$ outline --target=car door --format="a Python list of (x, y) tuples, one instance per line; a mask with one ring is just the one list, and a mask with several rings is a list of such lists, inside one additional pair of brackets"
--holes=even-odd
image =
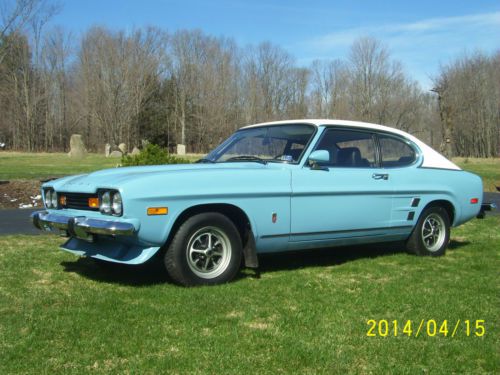
[(418, 172), (420, 170), (417, 166), (419, 158), (417, 149), (415, 145), (406, 139), (390, 134), (385, 134), (379, 133), (377, 136), (380, 152), (380, 162), (381, 166), (390, 177), (391, 182), (394, 189), (391, 219), (393, 228), (400, 228), (406, 226), (410, 228), (415, 224), (418, 219), (418, 214), (426, 203), (422, 204), (428, 192), (429, 181), (423, 180)]
[(338, 127), (325, 129), (314, 150), (328, 150), (329, 160), (311, 167), (307, 165), (292, 172), (291, 223), (291, 242), (303, 241), (360, 240), (387, 235), (390, 231), (391, 221), (391, 205), (393, 189), (387, 172), (379, 167), (378, 153), (375, 134), (369, 131)]

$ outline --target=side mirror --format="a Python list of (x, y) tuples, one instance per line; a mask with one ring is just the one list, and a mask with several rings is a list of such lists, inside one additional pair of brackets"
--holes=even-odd
[(330, 155), (328, 151), (326, 150), (317, 150), (315, 151), (314, 151), (309, 155), (308, 162), (312, 169), (315, 169), (328, 170), (328, 168), (319, 166), (318, 163), (328, 163), (330, 160)]
[(316, 150), (311, 153), (308, 159), (311, 162), (318, 163), (322, 162), (324, 163), (328, 163), (330, 160), (330, 156), (328, 151), (326, 150)]

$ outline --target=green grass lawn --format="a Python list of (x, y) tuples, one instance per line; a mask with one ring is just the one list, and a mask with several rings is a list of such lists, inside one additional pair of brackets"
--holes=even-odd
[[(500, 319), (499, 310), (500, 302), (500, 217), (490, 217), (484, 220), (474, 220), (452, 231), (452, 244), (444, 258), (412, 257), (392, 246), (343, 248), (261, 257), (262, 273), (260, 280), (245, 272), (234, 283), (213, 287), (183, 288), (168, 283), (160, 270), (153, 267), (103, 269), (90, 260), (67, 254), (57, 248), (63, 239), (49, 235), (0, 237), (0, 373), (80, 373), (84, 372), (113, 373), (234, 373), (256, 374), (297, 373), (301, 374), (336, 373), (500, 373)], [(410, 319), (418, 325), (421, 319), (448, 320), (452, 326), (457, 320), (485, 320), (486, 333), (483, 337), (467, 336), (465, 326), (461, 324), (455, 336), (439, 334), (433, 338), (422, 332), (419, 337), (408, 336), (367, 337), (368, 319), (405, 322)]]
[[(91, 172), (102, 169), (115, 167), (121, 163), (121, 158), (107, 158), (103, 155), (99, 154), (89, 154), (84, 158), (80, 160), (71, 158), (65, 153), (32, 153), (10, 152), (0, 152), (0, 180), (21, 179), (39, 179)], [(188, 160), (195, 161), (201, 157), (198, 155), (187, 155)]]
[(483, 180), (484, 190), (487, 191), (493, 192), (497, 191), (495, 186), (500, 186), (500, 158), (491, 159), (469, 158), (457, 158), (453, 160), (459, 165), (459, 166), (465, 170), (472, 172), (481, 176)]
[(0, 179), (41, 179), (51, 177), (83, 173), (113, 167), (120, 163), (120, 159), (112, 158), (107, 158), (103, 155), (89, 154), (84, 158), (80, 160), (71, 158), (63, 153), (31, 153), (9, 152), (0, 152)]

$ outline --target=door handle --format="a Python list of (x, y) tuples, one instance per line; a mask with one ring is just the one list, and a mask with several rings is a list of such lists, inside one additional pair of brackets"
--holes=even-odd
[(388, 180), (389, 176), (389, 174), (374, 174), (376, 173), (372, 174), (372, 178), (376, 180)]

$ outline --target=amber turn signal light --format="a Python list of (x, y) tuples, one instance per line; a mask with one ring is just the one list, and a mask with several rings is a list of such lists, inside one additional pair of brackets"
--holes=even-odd
[(93, 198), (88, 198), (88, 206), (91, 208), (99, 208), (99, 199), (95, 197), (91, 197)]
[(66, 196), (62, 195), (60, 195), (59, 198), (59, 205), (62, 206), (66, 206), (67, 200)]
[(149, 216), (154, 215), (167, 215), (168, 213), (168, 207), (151, 207), (147, 209), (147, 213)]

